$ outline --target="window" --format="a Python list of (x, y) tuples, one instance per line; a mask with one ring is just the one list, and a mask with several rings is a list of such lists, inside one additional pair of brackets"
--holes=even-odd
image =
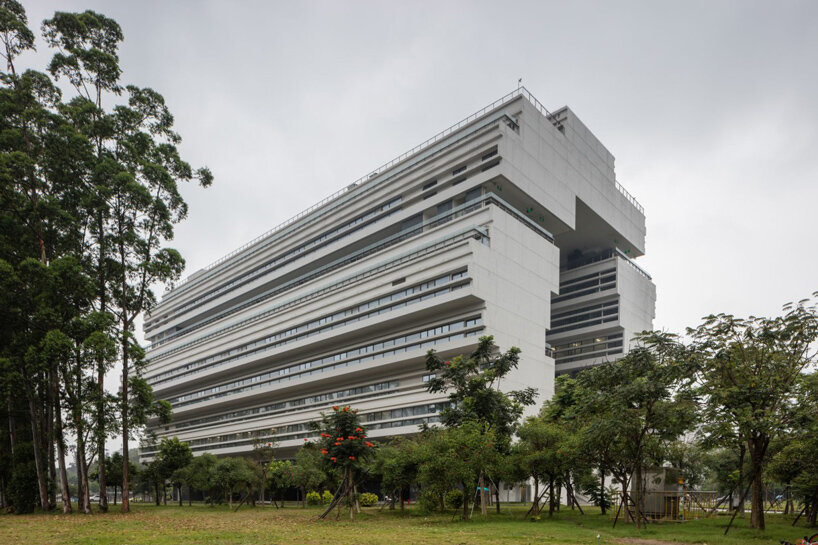
[(452, 209), (452, 200), (448, 200), (446, 201), (441, 203), (437, 205), (437, 213), (438, 215), (447, 212)]
[(480, 198), (482, 191), (482, 187), (478, 186), (469, 190), (466, 194), (465, 201), (468, 202)]
[(419, 225), (423, 222), (423, 214), (417, 214), (408, 218), (403, 221), (401, 227), (401, 231), (409, 230)]
[(422, 191), (424, 191), (436, 185), (437, 184), (437, 180), (436, 179), (428, 182), (422, 187)]

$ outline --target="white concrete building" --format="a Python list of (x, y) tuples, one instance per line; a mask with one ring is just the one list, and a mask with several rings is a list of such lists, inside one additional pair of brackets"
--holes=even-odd
[[(445, 396), (426, 393), (425, 353), (432, 347), (445, 357), (472, 351), (480, 335), (491, 334), (503, 350), (515, 345), (522, 349), (521, 365), (503, 386), (509, 389), (536, 386), (543, 401), (552, 394), (555, 375), (619, 357), (628, 350), (633, 333), (651, 327), (656, 292), (651, 278), (631, 261), (644, 253), (645, 219), (642, 208), (615, 179), (614, 158), (567, 107), (550, 114), (524, 87), (499, 100), (200, 271), (168, 293), (145, 320), (144, 332), (150, 344), (146, 377), (158, 396), (173, 403), (174, 422), (150, 429), (157, 437), (176, 436), (190, 444), (195, 453), (234, 454), (251, 450), (255, 436), (266, 442), (272, 427), (285, 454), (313, 435), (307, 424), (333, 404), (349, 404), (359, 409), (373, 438), (414, 433), (422, 422), (434, 422)], [(152, 458), (152, 446), (143, 448), (142, 459)]]

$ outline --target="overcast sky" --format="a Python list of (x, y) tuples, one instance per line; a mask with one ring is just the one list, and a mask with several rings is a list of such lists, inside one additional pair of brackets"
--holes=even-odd
[[(175, 116), (184, 155), (194, 166), (208, 165), (215, 174), (215, 185), (207, 191), (192, 185), (183, 191), (190, 206), (189, 218), (178, 227), (174, 244), (187, 260), (189, 274), (515, 88), (518, 78), (551, 111), (568, 104), (616, 157), (617, 179), (646, 207), (648, 252), (638, 262), (654, 276), (658, 294), (655, 327), (679, 332), (710, 312), (764, 315), (777, 313), (783, 303), (805, 297), (818, 288), (818, 2), (544, 2), (381, 1), (377, 2), (156, 2), (58, 1), (26, 3), (32, 28), (56, 10), (97, 10), (119, 21), (126, 37), (121, 49), (123, 81), (161, 91)], [(35, 62), (41, 65), (51, 54), (41, 42)]]

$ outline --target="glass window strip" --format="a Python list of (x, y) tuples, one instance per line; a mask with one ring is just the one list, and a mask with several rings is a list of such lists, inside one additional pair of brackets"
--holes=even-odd
[[(309, 375), (322, 373), (359, 364), (419, 348), (426, 348), (445, 342), (477, 334), (483, 328), (437, 338), (431, 341), (418, 342), (402, 346), (398, 345), (456, 330), (473, 328), (482, 324), (482, 319), (478, 317), (449, 323), (433, 328), (368, 345), (305, 362), (280, 368), (269, 372), (175, 397), (167, 400), (176, 408), (244, 392), (282, 382), (299, 379)], [(396, 348), (382, 351), (376, 354), (350, 359), (348, 357), (374, 352), (376, 344), (382, 347), (396, 346)], [(330, 363), (343, 359), (338, 363)]]
[[(429, 281), (406, 288), (331, 314), (322, 316), (309, 322), (300, 324), (274, 334), (190, 363), (147, 377), (153, 386), (178, 378), (219, 366), (238, 359), (230, 355), (242, 353), (241, 357), (260, 351), (266, 351), (333, 330), (375, 316), (403, 308), (453, 291), (451, 287), (434, 290), (437, 286), (442, 286), (451, 282), (458, 282), (462, 277), (455, 278), (451, 275), (445, 275)], [(393, 304), (387, 304), (394, 300), (398, 300)], [(432, 296), (417, 295), (422, 293)]]

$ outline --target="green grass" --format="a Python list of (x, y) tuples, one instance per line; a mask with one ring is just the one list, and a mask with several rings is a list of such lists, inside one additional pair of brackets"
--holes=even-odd
[(640, 532), (629, 525), (620, 524), (614, 529), (609, 517), (595, 512), (582, 516), (565, 509), (551, 520), (545, 515), (537, 522), (522, 519), (526, 508), (518, 506), (504, 507), (504, 514), (492, 514), (484, 521), (477, 513), (471, 522), (452, 521), (451, 514), (425, 516), (413, 509), (391, 511), (368, 508), (352, 523), (348, 519), (315, 521), (319, 508), (304, 509), (288, 505), (285, 509), (243, 507), (233, 514), (226, 506), (160, 507), (132, 504), (133, 513), (124, 515), (114, 510), (107, 514), (81, 515), (41, 514), (0, 516), (0, 544), (88, 544), (128, 544), (176, 545), (185, 544), (350, 544), (516, 544), (595, 544), (598, 533), (602, 544), (656, 545), (673, 543), (742, 544), (777, 544), (782, 538), (794, 542), (808, 532), (804, 527), (792, 528), (789, 521), (778, 515), (768, 516), (766, 532), (760, 533), (748, 529), (748, 519), (738, 519), (727, 537), (722, 535), (727, 523), (726, 517), (678, 523), (655, 524)]

